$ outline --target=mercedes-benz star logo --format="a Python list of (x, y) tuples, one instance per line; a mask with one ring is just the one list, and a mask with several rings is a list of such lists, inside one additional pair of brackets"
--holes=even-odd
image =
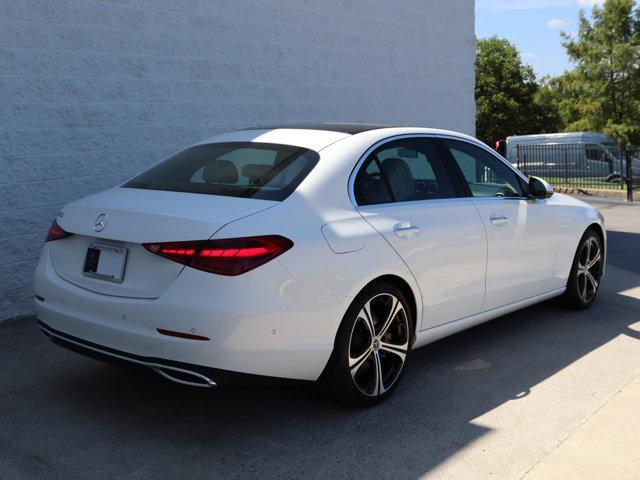
[(94, 230), (95, 232), (99, 232), (103, 230), (106, 226), (108, 222), (108, 215), (103, 213), (98, 216), (94, 224)]

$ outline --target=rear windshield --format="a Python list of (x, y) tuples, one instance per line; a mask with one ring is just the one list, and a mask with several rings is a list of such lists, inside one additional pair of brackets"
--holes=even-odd
[(318, 162), (319, 156), (317, 152), (303, 148), (285, 145), (245, 142), (229, 142), (197, 145), (176, 154), (127, 182), (122, 187), (183, 192), (282, 201), (292, 193)]

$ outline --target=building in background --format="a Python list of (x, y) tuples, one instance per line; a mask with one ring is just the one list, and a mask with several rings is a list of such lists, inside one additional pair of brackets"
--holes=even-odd
[(357, 122), (429, 126), (475, 133), (474, 75), (475, 45), (473, 0), (299, 0), (213, 1), (133, 0), (125, 2), (73, 0), (0, 0), (0, 243), (0, 320), (32, 312), (32, 276), (45, 233), (60, 206), (69, 201), (111, 187), (181, 148), (220, 131), (293, 122)]

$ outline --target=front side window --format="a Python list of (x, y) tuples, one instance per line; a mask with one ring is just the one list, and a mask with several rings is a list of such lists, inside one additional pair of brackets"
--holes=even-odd
[(304, 148), (285, 145), (245, 142), (228, 142), (199, 145), (192, 147), (178, 153), (139, 175), (122, 186), (126, 188), (135, 188), (261, 199), (281, 201), (291, 194), (314, 167), (319, 159), (318, 153)]
[(369, 205), (395, 202), (414, 201), (455, 197), (455, 191), (446, 168), (432, 141), (426, 138), (410, 138), (388, 142), (377, 149), (365, 160), (355, 179), (354, 192), (356, 200), (359, 205)]
[(521, 184), (515, 172), (490, 153), (478, 147), (463, 141), (444, 139), (444, 142), (461, 171), (474, 197), (523, 197), (523, 190)]

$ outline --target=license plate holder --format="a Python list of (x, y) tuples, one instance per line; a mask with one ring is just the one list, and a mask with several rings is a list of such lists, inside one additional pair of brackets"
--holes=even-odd
[(120, 246), (98, 243), (93, 243), (88, 247), (83, 268), (83, 274), (86, 276), (116, 283), (122, 283), (124, 277), (124, 273), (127, 254), (127, 249)]

